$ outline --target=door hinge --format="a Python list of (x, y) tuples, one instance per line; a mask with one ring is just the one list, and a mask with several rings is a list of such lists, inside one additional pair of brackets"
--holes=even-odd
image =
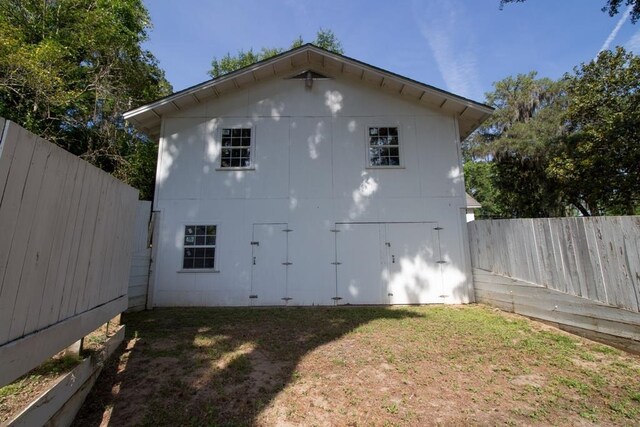
[(436, 261), (436, 263), (441, 264), (445, 264), (446, 262), (447, 261), (440, 260), (438, 261)]
[(283, 262), (282, 265), (289, 266), (287, 265), (291, 265), (294, 263), (288, 262)]
[(335, 233), (340, 232), (340, 230), (336, 229), (331, 229), (328, 231)]
[(393, 293), (388, 293), (388, 296), (391, 297), (393, 296)]
[(292, 300), (294, 298), (288, 297), (284, 297), (282, 298), (281, 299), (281, 300), (288, 301)]
[(331, 299), (335, 301), (341, 300), (343, 298), (339, 297), (332, 297)]
[(285, 232), (291, 232), (294, 230), (290, 229), (285, 229), (281, 231)]
[(259, 241), (251, 241), (250, 244), (253, 245), (259, 246)]
[(249, 298), (252, 299), (257, 299), (258, 297), (258, 295), (250, 295)]
[(385, 244), (387, 247), (391, 247), (391, 243), (389, 242), (385, 242)]
[(441, 227), (435, 227), (432, 229), (437, 230), (443, 230), (443, 228)]
[(330, 264), (335, 265), (340, 265), (343, 263), (339, 262), (333, 262)]

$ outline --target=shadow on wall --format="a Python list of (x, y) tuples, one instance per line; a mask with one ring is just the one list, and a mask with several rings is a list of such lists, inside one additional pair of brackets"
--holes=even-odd
[(402, 309), (371, 307), (362, 309), (340, 308), (238, 309), (165, 309), (129, 314), (125, 318), (129, 344), (112, 357), (84, 404), (74, 422), (75, 426), (96, 426), (106, 422), (110, 425), (255, 425), (262, 413), (280, 392), (299, 378), (296, 368), (305, 355), (330, 342), (338, 339), (371, 322), (419, 317), (417, 313)]

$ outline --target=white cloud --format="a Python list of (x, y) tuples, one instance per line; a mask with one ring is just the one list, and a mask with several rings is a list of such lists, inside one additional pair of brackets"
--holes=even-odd
[(426, 41), (433, 55), (441, 75), (449, 91), (470, 98), (477, 98), (482, 96), (477, 71), (477, 59), (470, 30), (461, 32), (461, 28), (465, 28), (472, 23), (464, 17), (464, 8), (457, 2), (430, 1), (425, 3), (414, 1), (413, 6), (414, 11), (413, 15), (421, 34)]
[(616, 25), (607, 38), (598, 52), (598, 54), (603, 51), (608, 49), (613, 41), (616, 37), (623, 24), (625, 23), (631, 11), (632, 7), (633, 6), (629, 6), (618, 21)]
[(638, 30), (627, 42), (624, 46), (627, 51), (632, 51), (634, 54), (639, 55), (640, 53), (640, 30)]

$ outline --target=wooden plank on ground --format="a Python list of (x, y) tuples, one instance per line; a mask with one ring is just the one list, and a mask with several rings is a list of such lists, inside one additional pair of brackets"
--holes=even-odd
[(0, 364), (3, 368), (0, 372), (0, 387), (10, 383), (22, 375), (39, 365), (48, 358), (67, 347), (81, 337), (86, 335), (105, 323), (105, 319), (110, 319), (124, 311), (127, 307), (127, 296), (123, 296), (86, 312), (71, 317), (42, 330), (0, 346)]
[(484, 302), (527, 316), (621, 337), (640, 341), (640, 314), (630, 311), (609, 306), (571, 295), (540, 287), (530, 286), (525, 282), (521, 285), (511, 285), (500, 283), (492, 283), (489, 279), (474, 280), (479, 303)]
[(110, 357), (123, 340), (125, 330), (123, 325), (114, 336), (110, 337), (100, 355), (96, 355), (85, 359), (69, 373), (65, 375), (54, 385), (8, 422), (7, 426), (33, 426), (44, 425), (48, 423), (55, 425), (70, 425), (82, 402), (92, 387), (102, 368), (102, 362)]

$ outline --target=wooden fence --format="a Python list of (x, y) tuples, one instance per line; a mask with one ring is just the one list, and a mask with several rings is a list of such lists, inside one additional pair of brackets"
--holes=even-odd
[(0, 119), (1, 138), (0, 143), (0, 367), (0, 386), (7, 384), (59, 351), (70, 345), (126, 309), (129, 268), (131, 259), (131, 239), (136, 210), (137, 191), (58, 147), (30, 133), (14, 123)]
[(150, 239), (151, 211), (151, 201), (138, 201), (135, 224), (133, 235), (132, 258), (129, 278), (128, 299), (129, 297), (128, 311), (137, 311), (145, 309), (147, 301), (147, 296), (151, 255)]
[(468, 223), (472, 265), (474, 269), (474, 284), (477, 300), (498, 306), (504, 309), (570, 326), (640, 341), (640, 216), (624, 217), (558, 218), (548, 219), (485, 220)]

